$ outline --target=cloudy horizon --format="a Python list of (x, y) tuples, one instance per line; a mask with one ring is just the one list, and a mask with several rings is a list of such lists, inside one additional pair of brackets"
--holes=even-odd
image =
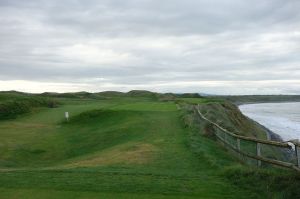
[(49, 1), (43, 0), (0, 0), (0, 90), (15, 90), (27, 92), (66, 92), (85, 91), (94, 92), (110, 90), (123, 91), (142, 89), (158, 92), (194, 92), (216, 94), (300, 94), (300, 0), (256, 0), (252, 1), (234, 0), (216, 0), (212, 1), (190, 0), (185, 1), (173, 0), (160, 1), (156, 0), (88, 0), (84, 1), (74, 0)]

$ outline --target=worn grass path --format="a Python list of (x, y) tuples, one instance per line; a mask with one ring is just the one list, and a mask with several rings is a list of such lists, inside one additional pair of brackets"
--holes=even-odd
[[(0, 198), (131, 198), (233, 198), (257, 198), (256, 194), (238, 187), (234, 185), (221, 175), (224, 167), (234, 166), (238, 164), (214, 142), (185, 127), (180, 119), (180, 113), (173, 102), (155, 102), (145, 99), (131, 99), (92, 100), (67, 100), (63, 106), (53, 109), (42, 109), (14, 120), (0, 122)], [(63, 123), (63, 112), (68, 110), (73, 117), (69, 123)]]

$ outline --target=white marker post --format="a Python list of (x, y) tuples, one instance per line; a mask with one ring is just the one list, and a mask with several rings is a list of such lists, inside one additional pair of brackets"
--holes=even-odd
[(68, 122), (69, 120), (69, 113), (67, 112), (65, 112), (65, 117)]

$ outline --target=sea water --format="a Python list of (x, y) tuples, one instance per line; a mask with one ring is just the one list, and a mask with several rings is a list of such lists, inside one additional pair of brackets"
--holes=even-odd
[(300, 141), (300, 102), (294, 102), (292, 103), (271, 103), (249, 104), (243, 105), (239, 106), (239, 107), (243, 114), (256, 121), (272, 131), (277, 134), (280, 135), (283, 140), (288, 141), (286, 140), (299, 139)]

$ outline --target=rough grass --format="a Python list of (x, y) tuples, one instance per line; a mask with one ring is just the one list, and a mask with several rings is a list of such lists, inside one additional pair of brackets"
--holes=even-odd
[(230, 103), (226, 102), (215, 102), (213, 103), (201, 104), (199, 108), (202, 113), (203, 114), (209, 119), (214, 122), (225, 128), (233, 133), (246, 136), (258, 138), (262, 139), (266, 139), (267, 137), (265, 129), (260, 126), (259, 127), (256, 123), (245, 116), (244, 116), (236, 106)]

